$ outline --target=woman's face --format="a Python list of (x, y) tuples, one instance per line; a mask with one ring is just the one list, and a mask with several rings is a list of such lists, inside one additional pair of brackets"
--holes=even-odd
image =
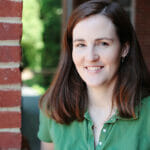
[(116, 33), (115, 27), (113, 23), (112, 23), (110, 19), (102, 15), (98, 14), (99, 15), (94, 15), (82, 20), (74, 27), (73, 32), (73, 51), (72, 53), (73, 61), (78, 72), (80, 76), (84, 81), (88, 87), (97, 87), (101, 86), (108, 85), (114, 81), (120, 62), (121, 54), (121, 47), (119, 39)]

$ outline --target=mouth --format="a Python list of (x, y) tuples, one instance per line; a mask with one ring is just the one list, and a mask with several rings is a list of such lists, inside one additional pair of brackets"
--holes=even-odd
[(85, 69), (89, 72), (93, 73), (97, 73), (101, 71), (104, 67), (105, 66), (86, 66)]

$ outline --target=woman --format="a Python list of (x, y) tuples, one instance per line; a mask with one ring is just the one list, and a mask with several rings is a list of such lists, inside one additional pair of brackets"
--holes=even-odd
[(64, 37), (63, 48), (60, 59), (59, 67), (51, 86), (40, 101), (40, 107), (42, 111), (40, 113), (40, 125), (38, 135), (39, 138), (42, 142), (41, 150), (51, 150), (55, 148), (55, 150), (99, 150), (103, 149), (108, 150), (150, 150), (150, 121), (149, 117), (150, 113), (150, 77), (142, 56), (139, 44), (137, 40), (135, 32), (126, 14), (119, 4), (98, 0), (92, 0), (80, 5), (73, 13), (69, 20), (67, 28)]

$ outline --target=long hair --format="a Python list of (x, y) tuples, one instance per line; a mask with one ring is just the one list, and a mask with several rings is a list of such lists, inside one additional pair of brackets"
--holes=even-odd
[(39, 104), (41, 109), (44, 109), (45, 112), (58, 123), (67, 124), (71, 123), (73, 120), (82, 121), (84, 120), (84, 114), (87, 109), (88, 104), (88, 100), (87, 91), (86, 85), (80, 77), (76, 69), (72, 59), (72, 36), (73, 30), (76, 24), (80, 21), (90, 16), (97, 14), (103, 15), (109, 18), (115, 26), (118, 37), (122, 46), (127, 42), (129, 43), (130, 47), (129, 51), (123, 63), (120, 62), (120, 65), (118, 73), (118, 79), (113, 92), (113, 103), (116, 103), (120, 116), (129, 118), (131, 117), (135, 117), (135, 107), (139, 104), (141, 99), (146, 96), (150, 95), (150, 75), (144, 61), (138, 41), (135, 32), (125, 11), (121, 8), (119, 4), (114, 2), (111, 3), (103, 0), (92, 0), (82, 4), (74, 10), (69, 20), (66, 31), (65, 30), (63, 41), (63, 47), (61, 53), (58, 69), (52, 83), (50, 87), (41, 99)]

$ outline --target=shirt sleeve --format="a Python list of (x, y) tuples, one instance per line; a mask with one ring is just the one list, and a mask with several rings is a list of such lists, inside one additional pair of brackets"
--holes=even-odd
[(50, 123), (51, 119), (49, 118), (40, 110), (39, 121), (39, 130), (37, 135), (40, 140), (44, 142), (50, 142), (48, 143), (52, 142), (52, 139), (50, 133)]

